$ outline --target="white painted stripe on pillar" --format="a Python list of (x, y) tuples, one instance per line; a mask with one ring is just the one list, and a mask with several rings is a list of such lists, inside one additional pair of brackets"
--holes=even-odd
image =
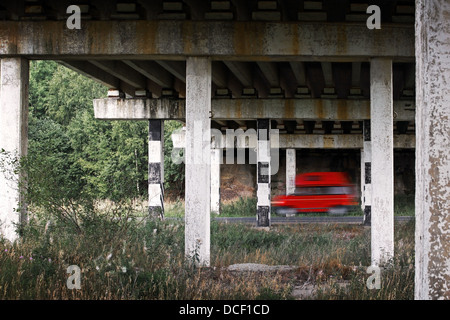
[(295, 188), (296, 166), (296, 150), (294, 149), (287, 149), (286, 152), (286, 193), (287, 195), (292, 194), (295, 192)]
[(271, 215), (270, 211), (271, 205), (271, 150), (270, 133), (271, 123), (269, 119), (261, 119), (257, 121), (257, 134), (258, 140), (257, 147), (257, 213), (256, 217), (257, 221), (257, 226), (265, 227), (270, 226)]
[(221, 213), (220, 212), (220, 182), (221, 184), (220, 175), (220, 167), (222, 160), (222, 149), (212, 149), (211, 152), (211, 211), (217, 214)]
[(211, 103), (211, 62), (209, 58), (201, 57), (188, 57), (186, 63), (186, 135), (185, 158), (185, 177), (186, 181), (185, 190), (185, 253), (187, 258), (198, 265), (205, 266), (210, 266), (210, 226), (211, 200), (210, 196), (211, 188), (211, 168), (210, 164), (211, 152), (211, 123), (210, 119)]
[(270, 185), (267, 183), (259, 183), (258, 185), (257, 192), (258, 206), (270, 206), (271, 202), (270, 204)]
[(365, 160), (364, 149), (361, 149), (360, 154), (360, 182), (360, 199), (361, 209), (364, 210), (365, 206), (364, 194), (365, 178)]
[(149, 120), (149, 130), (148, 153), (149, 172), (148, 197), (149, 214), (153, 217), (164, 218), (164, 152), (164, 120)]
[(164, 159), (163, 152), (162, 142), (160, 141), (149, 141), (148, 148), (149, 152), (148, 156), (150, 164), (151, 163), (162, 163)]
[(162, 209), (161, 198), (162, 194), (161, 189), (161, 185), (159, 184), (149, 184), (148, 187), (149, 200), (149, 204), (147, 204), (151, 207), (161, 207)]
[(394, 251), (394, 181), (393, 177), (394, 171), (393, 162), (394, 164), (393, 123), (393, 83), (392, 60), (375, 58), (371, 60), (371, 151), (372, 155), (371, 176), (372, 197), (371, 202), (372, 214), (371, 227), (372, 264), (377, 265), (383, 264), (393, 257)]

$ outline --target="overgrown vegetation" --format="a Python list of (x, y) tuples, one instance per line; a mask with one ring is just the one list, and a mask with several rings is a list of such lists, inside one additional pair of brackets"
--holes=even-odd
[[(365, 271), (370, 262), (370, 231), (361, 226), (343, 225), (297, 225), (273, 226), (269, 232), (240, 224), (211, 223), (211, 267), (198, 269), (184, 259), (184, 224), (173, 220), (161, 221), (150, 221), (135, 219), (111, 219), (117, 212), (106, 215), (98, 214), (82, 225), (82, 232), (58, 220), (33, 219), (22, 231), (21, 241), (12, 245), (0, 239), (0, 299), (257, 299), (261, 298), (280, 299), (295, 299), (293, 288), (310, 284), (316, 288), (316, 295), (307, 298), (332, 299), (413, 299), (414, 223), (396, 225), (396, 257), (392, 268), (382, 272), (381, 290), (367, 290), (366, 281), (369, 276)], [(251, 263), (294, 266), (292, 271), (273, 273), (239, 273), (227, 271), (227, 267), (232, 264)], [(81, 289), (68, 289), (66, 282), (69, 276), (67, 269), (72, 264), (81, 268)], [(128, 216), (125, 211), (120, 216)]]
[[(181, 219), (158, 221), (143, 219), (147, 215), (142, 200), (147, 193), (147, 157), (143, 154), (147, 148), (147, 123), (127, 121), (98, 121), (94, 119), (91, 100), (105, 96), (105, 88), (53, 62), (36, 61), (31, 63), (30, 98), (29, 153), (20, 162), (13, 156), (2, 152), (2, 170), (22, 170), (30, 218), (28, 224), (20, 227), (20, 240), (12, 244), (0, 237), (0, 299), (294, 299), (293, 289), (299, 286), (311, 285), (319, 289), (312, 298), (329, 299), (413, 299), (414, 224), (396, 225), (396, 256), (390, 269), (382, 272), (382, 290), (368, 290), (364, 284), (367, 277), (364, 267), (370, 264), (370, 231), (362, 226), (342, 225), (296, 225), (274, 226), (267, 231), (240, 224), (223, 224), (211, 221), (211, 268), (196, 268), (184, 257), (184, 227)], [(166, 207), (166, 216), (181, 218), (184, 214), (184, 204), (179, 198), (184, 192), (184, 166), (175, 164), (170, 159), (172, 144), (169, 134), (180, 127), (179, 123), (165, 121), (165, 182), (171, 200)], [(237, 263), (255, 263), (292, 266), (291, 271), (274, 273), (237, 273), (228, 271), (227, 266)], [(242, 198), (237, 201), (222, 205), (221, 216), (255, 216), (256, 198)], [(81, 268), (81, 289), (69, 289), (66, 282), (68, 278), (67, 269), (71, 264)]]
[[(88, 197), (92, 199), (107, 199), (117, 201), (145, 196), (147, 192), (147, 173), (148, 123), (144, 121), (103, 121), (94, 119), (92, 99), (106, 97), (107, 88), (52, 61), (32, 61), (30, 67), (30, 88), (29, 145), (28, 158), (26, 164), (29, 175), (29, 192), (32, 201), (44, 201), (42, 192), (60, 196), (61, 199), (70, 197), (74, 200)], [(170, 159), (172, 148), (171, 133), (182, 125), (174, 121), (165, 121), (165, 178), (168, 195), (172, 192), (175, 198), (184, 192), (184, 166), (173, 163)], [(39, 192), (39, 197), (35, 196)]]

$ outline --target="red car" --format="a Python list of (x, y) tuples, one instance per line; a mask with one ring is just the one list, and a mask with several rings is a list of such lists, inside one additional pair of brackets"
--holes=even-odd
[(273, 197), (272, 206), (277, 214), (284, 215), (289, 215), (298, 213), (319, 212), (327, 212), (332, 215), (340, 215), (344, 214), (353, 206), (358, 204), (354, 186), (351, 183), (346, 173), (340, 172), (316, 172), (298, 175), (295, 182), (296, 186), (294, 194)]

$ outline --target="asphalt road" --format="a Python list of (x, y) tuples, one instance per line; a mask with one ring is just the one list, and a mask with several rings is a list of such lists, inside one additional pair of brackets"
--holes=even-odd
[[(274, 216), (270, 218), (272, 224), (305, 224), (310, 223), (347, 224), (363, 224), (363, 216), (310, 216), (282, 217)], [(225, 223), (241, 223), (256, 224), (256, 217), (215, 217), (214, 220)], [(406, 222), (415, 218), (411, 216), (395, 216), (394, 219), (397, 222)]]

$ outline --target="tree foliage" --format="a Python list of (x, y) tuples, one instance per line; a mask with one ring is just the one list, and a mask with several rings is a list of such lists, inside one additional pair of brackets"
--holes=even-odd
[[(101, 199), (121, 200), (139, 197), (146, 197), (148, 188), (148, 123), (144, 121), (104, 121), (94, 119), (92, 99), (106, 97), (107, 88), (53, 61), (32, 61), (30, 67), (30, 89), (29, 152), (25, 162), (27, 171), (29, 198), (38, 205), (44, 205), (50, 201), (71, 201)], [(173, 121), (165, 121), (165, 188), (177, 195), (184, 194), (184, 172), (179, 165), (173, 164), (170, 157), (172, 148), (171, 133), (182, 125)]]

